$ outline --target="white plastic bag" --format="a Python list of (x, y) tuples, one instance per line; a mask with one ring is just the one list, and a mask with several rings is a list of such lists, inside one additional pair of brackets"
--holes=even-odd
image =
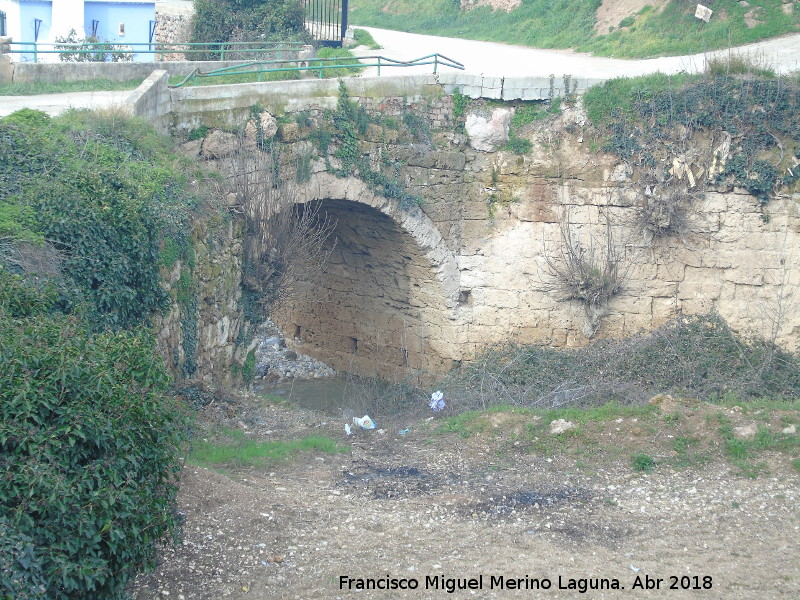
[(446, 404), (443, 397), (443, 392), (439, 391), (432, 394), (431, 399), (429, 403), (430, 408), (435, 412), (441, 411), (445, 408)]
[(364, 429), (375, 429), (376, 425), (368, 415), (364, 415), (366, 416), (360, 418), (356, 417), (353, 418), (353, 424), (359, 426)]

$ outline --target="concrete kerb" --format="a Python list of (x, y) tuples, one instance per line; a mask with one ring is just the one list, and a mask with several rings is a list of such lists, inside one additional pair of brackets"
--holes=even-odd
[(157, 130), (163, 133), (168, 133), (170, 121), (169, 117), (172, 112), (172, 105), (170, 93), (168, 86), (169, 74), (166, 70), (154, 70), (128, 98), (126, 104), (132, 114), (139, 116), (153, 123)]

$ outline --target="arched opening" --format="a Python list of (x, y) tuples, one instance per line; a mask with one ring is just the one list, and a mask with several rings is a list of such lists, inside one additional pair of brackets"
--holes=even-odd
[[(370, 205), (341, 199), (322, 199), (318, 218), (328, 217), (337, 224), (326, 243), (330, 252), (324, 268), (312, 272), (275, 311), (274, 318), (284, 332), (295, 333), (295, 349), (325, 361), (338, 370), (364, 375), (376, 375), (395, 379), (411, 373), (445, 371), (452, 367), (458, 351), (453, 334), (452, 307), (442, 283), (440, 271), (414, 236), (384, 212)], [(303, 205), (297, 205), (294, 210), (303, 210)]]

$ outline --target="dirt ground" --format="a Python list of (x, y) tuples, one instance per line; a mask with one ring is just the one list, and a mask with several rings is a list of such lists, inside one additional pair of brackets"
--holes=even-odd
[[(540, 417), (514, 412), (487, 413), (452, 434), (435, 431), (448, 422), (441, 416), (378, 422), (379, 429), (345, 436), (342, 419), (250, 398), (231, 406), (209, 406), (202, 419), (208, 436), (223, 426), (244, 428), (254, 440), (295, 439), (313, 434), (328, 435), (351, 449), (339, 454), (305, 453), (288, 462), (258, 467), (226, 468), (224, 474), (189, 464), (183, 471), (178, 504), (186, 516), (182, 544), (164, 551), (157, 570), (139, 577), (129, 589), (134, 599), (198, 599), (499, 598), (684, 598), (743, 599), (800, 598), (800, 472), (792, 463), (798, 452), (765, 452), (758, 456), (760, 475), (751, 479), (721, 454), (716, 424), (723, 419), (734, 428), (759, 426), (778, 432), (797, 419), (797, 414), (714, 406), (692, 401), (665, 400), (647, 416), (622, 416), (588, 422), (565, 434), (552, 435)], [(650, 473), (634, 470), (630, 457), (633, 452), (648, 453), (657, 463)], [(417, 589), (357, 590), (371, 581), (391, 585), (417, 585)], [(674, 441), (678, 435), (694, 444), (688, 454)]]
[(649, 5), (655, 10), (661, 10), (665, 3), (663, 0), (603, 0), (596, 13), (595, 30), (598, 34), (605, 34), (609, 33), (610, 28), (618, 28), (620, 23), (624, 18), (635, 15), (640, 10)]

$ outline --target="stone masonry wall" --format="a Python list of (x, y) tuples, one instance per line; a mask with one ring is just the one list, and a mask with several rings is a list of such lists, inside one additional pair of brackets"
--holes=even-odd
[[(156, 43), (163, 44), (179, 44), (189, 42), (191, 38), (193, 10), (176, 6), (171, 6), (158, 2), (156, 15), (155, 38)], [(169, 53), (159, 56), (159, 60), (168, 61), (184, 61), (188, 58), (182, 53)]]
[[(328, 168), (337, 168), (335, 140), (326, 163), (312, 140), (330, 107), (304, 105), (302, 119), (290, 111), (280, 117), (274, 142), (280, 150), (284, 180), (298, 181), (302, 156), (312, 160), (299, 202), (315, 199), (340, 223), (331, 262), (306, 291), (284, 307), (276, 318), (296, 350), (330, 362), (335, 368), (367, 374), (400, 375), (405, 372), (442, 371), (496, 343), (511, 341), (571, 347), (587, 344), (593, 338), (618, 338), (652, 330), (674, 317), (716, 311), (741, 333), (773, 339), (795, 351), (800, 323), (796, 299), (800, 276), (797, 249), (800, 245), (800, 194), (780, 193), (764, 206), (742, 189), (708, 185), (702, 199), (693, 204), (684, 234), (653, 239), (640, 225), (642, 190), (637, 169), (615, 156), (591, 148), (584, 114), (574, 107), (515, 132), (533, 144), (522, 156), (506, 150), (479, 150), (475, 130), (464, 131), (454, 116), (450, 96), (358, 98), (375, 117), (359, 143), (359, 153), (379, 169), (394, 171), (405, 190), (422, 198), (419, 208), (402, 208), (396, 200), (385, 198), (357, 178), (337, 178)], [(567, 239), (599, 257), (612, 253), (622, 286), (601, 309), (590, 315), (579, 300), (567, 300), (554, 272), (564, 259)], [(465, 117), (494, 118), (495, 105), (476, 102)], [(410, 113), (427, 122), (427, 128), (406, 116)], [(193, 142), (196, 153), (202, 156), (202, 142)]]
[(191, 236), (193, 249), (191, 259), (178, 260), (171, 268), (162, 267), (162, 279), (172, 301), (168, 311), (153, 320), (160, 350), (173, 374), (179, 379), (199, 380), (207, 384), (228, 385), (233, 381), (234, 365), (241, 366), (247, 354), (255, 346), (255, 339), (245, 335), (246, 322), (241, 307), (242, 250), (243, 230), (240, 220), (219, 215), (194, 223)]

